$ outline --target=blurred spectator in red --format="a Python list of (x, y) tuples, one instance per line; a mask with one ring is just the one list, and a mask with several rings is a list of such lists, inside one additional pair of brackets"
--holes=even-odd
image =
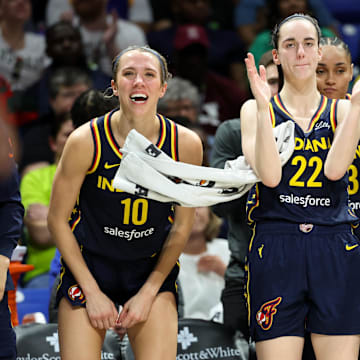
[(204, 28), (197, 25), (182, 25), (177, 28), (176, 35), (174, 39), (175, 57), (175, 73), (176, 75), (188, 80), (197, 87), (202, 100), (201, 105), (201, 112), (199, 116), (199, 122), (209, 135), (213, 135), (221, 122), (231, 118), (238, 117), (241, 105), (247, 98), (247, 93), (241, 91), (235, 82), (210, 70), (208, 66), (208, 54), (210, 43)]
[(164, 55), (169, 59), (170, 71), (173, 71), (175, 50), (174, 47), (174, 39), (178, 27), (182, 25), (189, 24), (203, 26), (207, 34), (209, 43), (208, 56), (208, 67), (212, 70), (235, 81), (241, 90), (248, 91), (243, 62), (244, 55), (244, 49), (243, 44), (234, 30), (213, 29), (210, 22), (212, 9), (210, 0), (172, 0), (171, 5), (172, 14), (174, 19), (170, 26), (162, 30), (154, 31), (150, 31), (147, 35), (149, 45)]

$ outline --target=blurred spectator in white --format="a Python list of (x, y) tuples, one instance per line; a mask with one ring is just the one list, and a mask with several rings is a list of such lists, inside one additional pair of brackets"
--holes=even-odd
[[(130, 1), (126, 0), (108, 0), (107, 12), (113, 9), (117, 10), (119, 17), (126, 19), (142, 27), (145, 32), (151, 27), (153, 20), (153, 12), (152, 7), (149, 2), (149, 0), (134, 0)], [(72, 8), (70, 2), (67, 0), (48, 0), (46, 11), (46, 23), (48, 27), (60, 20), (72, 17)]]
[(217, 314), (217, 320), (221, 319), (221, 304), (220, 299), (222, 290), (224, 287), (224, 275), (230, 256), (227, 240), (216, 238), (219, 232), (221, 224), (221, 220), (211, 211), (209, 207), (200, 207), (196, 209), (193, 227), (188, 241), (180, 257), (180, 267), (179, 280), (184, 302), (184, 318), (198, 318), (208, 320), (212, 319), (214, 314), (214, 309), (220, 309), (220, 314)]
[(22, 91), (37, 81), (41, 76), (44, 69), (50, 62), (45, 53), (45, 41), (44, 36), (26, 31), (25, 26), (31, 17), (32, 9), (30, 0), (0, 0), (0, 73), (10, 85), (12, 91), (18, 90)]

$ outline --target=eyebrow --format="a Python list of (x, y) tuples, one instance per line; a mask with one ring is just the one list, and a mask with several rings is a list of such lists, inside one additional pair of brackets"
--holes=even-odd
[[(334, 65), (336, 66), (343, 66), (347, 64), (344, 62), (339, 62)], [(319, 66), (326, 66), (326, 64), (324, 63), (319, 62), (318, 65)]]
[[(283, 42), (293, 41), (297, 41), (296, 40), (294, 37), (290, 37), (285, 39), (284, 38)], [(315, 38), (313, 37), (307, 37), (302, 40), (305, 41), (310, 40), (315, 41)]]

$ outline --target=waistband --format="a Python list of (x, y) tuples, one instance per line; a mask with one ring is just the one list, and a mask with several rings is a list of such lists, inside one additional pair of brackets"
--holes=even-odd
[(256, 231), (269, 231), (277, 233), (301, 233), (305, 234), (324, 233), (352, 233), (352, 228), (350, 223), (339, 224), (333, 225), (324, 225), (308, 223), (292, 223), (292, 222), (273, 220), (275, 221), (263, 221), (256, 223)]

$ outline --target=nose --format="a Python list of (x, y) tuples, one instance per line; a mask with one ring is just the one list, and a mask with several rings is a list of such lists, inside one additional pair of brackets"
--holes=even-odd
[(297, 54), (298, 58), (300, 58), (304, 57), (304, 48), (302, 44), (299, 44), (297, 50)]
[(326, 78), (326, 84), (335, 84), (335, 79), (332, 73), (330, 72), (329, 72)]
[(137, 73), (134, 80), (134, 84), (139, 85), (137, 84), (142, 84), (143, 82), (143, 78), (141, 74), (139, 73)]

